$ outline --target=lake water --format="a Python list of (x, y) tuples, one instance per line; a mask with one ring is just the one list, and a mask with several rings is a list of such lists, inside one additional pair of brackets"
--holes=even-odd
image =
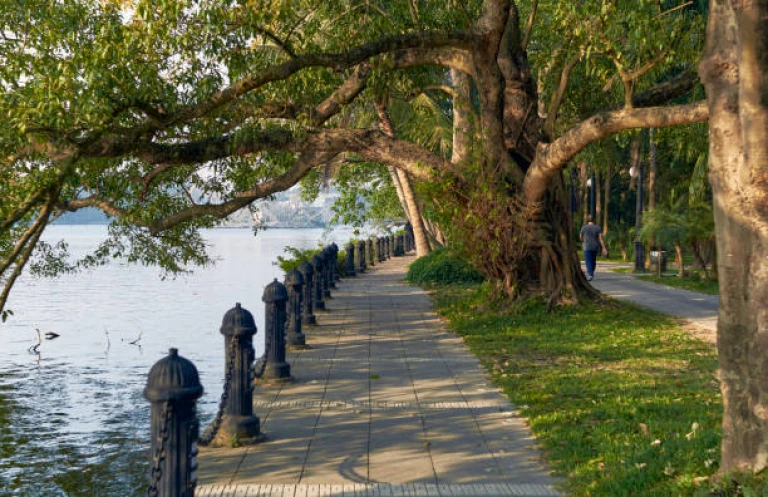
[[(142, 396), (148, 370), (173, 347), (197, 365), (205, 391), (197, 406), (203, 427), (213, 418), (221, 392), (224, 366), (223, 337), (219, 331), (223, 314), (238, 302), (254, 314), (259, 331), (254, 340), (257, 357), (263, 352), (264, 305), (261, 299), (264, 287), (275, 278), (283, 279), (283, 272), (274, 263), (286, 246), (305, 248), (336, 242), (340, 247), (352, 236), (350, 230), (338, 230), (328, 234), (321, 230), (267, 230), (255, 236), (250, 229), (218, 229), (204, 233), (217, 264), (171, 280), (162, 280), (158, 269), (115, 262), (92, 271), (50, 279), (23, 278), (16, 284), (8, 305), (16, 314), (0, 327), (0, 496), (128, 496), (145, 494), (145, 472), (148, 465), (149, 404)], [(107, 234), (104, 226), (51, 226), (46, 233), (47, 240), (67, 239), (73, 256), (94, 247)], [(35, 328), (60, 334), (55, 340), (44, 340), (37, 355), (28, 350), (35, 341)]]

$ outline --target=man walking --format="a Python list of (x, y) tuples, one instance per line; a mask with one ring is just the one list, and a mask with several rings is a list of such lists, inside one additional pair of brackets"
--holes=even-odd
[(602, 228), (594, 223), (593, 215), (587, 216), (588, 224), (583, 226), (580, 231), (580, 239), (583, 243), (583, 247), (586, 265), (587, 279), (589, 281), (593, 280), (596, 264), (597, 251), (602, 248), (603, 257), (607, 255), (607, 249), (603, 240), (602, 233)]

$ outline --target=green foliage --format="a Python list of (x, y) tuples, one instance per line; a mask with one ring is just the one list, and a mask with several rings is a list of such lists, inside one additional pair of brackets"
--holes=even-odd
[(277, 260), (274, 264), (278, 266), (286, 273), (294, 269), (298, 269), (299, 265), (304, 262), (310, 262), (314, 256), (320, 253), (320, 248), (311, 248), (305, 249), (288, 246), (286, 246), (283, 251), (290, 255), (286, 257), (278, 255)]
[(764, 470), (758, 473), (734, 473), (718, 476), (714, 481), (709, 496), (714, 497), (763, 497), (768, 495), (768, 472)]
[(714, 238), (714, 220), (710, 204), (699, 202), (689, 203), (682, 197), (668, 207), (662, 207), (647, 212), (644, 217), (642, 230), (640, 234), (642, 238), (646, 240), (653, 237), (658, 245), (669, 246), (676, 242), (687, 246), (694, 243), (707, 241)]
[(340, 194), (333, 206), (334, 216), (331, 223), (350, 225), (356, 227), (371, 225), (375, 228), (383, 228), (393, 220), (402, 221), (405, 217), (387, 168), (381, 165), (371, 163), (359, 162), (349, 164), (339, 170), (335, 178), (335, 185)]
[(556, 474), (565, 479), (564, 487), (568, 495), (579, 496), (667, 495), (694, 496), (707, 487), (705, 480), (719, 468), (721, 429), (721, 398), (716, 377), (717, 361), (714, 347), (692, 338), (666, 316), (623, 303), (559, 307), (551, 311), (542, 299), (531, 300), (510, 310), (497, 310), (487, 304), (488, 298), (481, 286), (469, 287), (442, 286), (433, 293), (436, 306), (484, 364), (495, 381), (527, 420)]
[(453, 284), (479, 282), (483, 280), (482, 276), (465, 261), (457, 256), (450, 248), (443, 247), (432, 251), (429, 255), (419, 258), (409, 266), (406, 281), (416, 284)]

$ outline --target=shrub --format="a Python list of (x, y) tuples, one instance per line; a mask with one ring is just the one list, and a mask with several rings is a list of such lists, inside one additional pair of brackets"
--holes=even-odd
[(317, 248), (301, 249), (289, 246), (285, 246), (284, 251), (290, 255), (286, 257), (279, 256), (274, 264), (278, 266), (286, 273), (294, 269), (298, 269), (299, 265), (304, 262), (310, 262), (313, 257), (321, 251)]
[(420, 258), (411, 264), (406, 277), (406, 281), (416, 284), (429, 283), (445, 284), (458, 283), (474, 283), (483, 281), (483, 277), (466, 262), (449, 249), (444, 247), (432, 251), (429, 255)]

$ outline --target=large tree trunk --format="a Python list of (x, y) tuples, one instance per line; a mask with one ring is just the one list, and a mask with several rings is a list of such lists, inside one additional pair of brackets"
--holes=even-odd
[(522, 281), (532, 281), (532, 289), (548, 295), (550, 305), (559, 302), (575, 302), (586, 298), (591, 299), (599, 294), (588, 283), (582, 270), (578, 252), (578, 243), (574, 237), (573, 217), (569, 214), (567, 189), (562, 174), (558, 174), (545, 195), (542, 221), (539, 226), (538, 236), (543, 237), (542, 246), (532, 254), (530, 262), (523, 267)]
[(404, 196), (414, 234), (414, 241), (416, 248), (416, 253), (417, 257), (421, 257), (430, 253), (430, 244), (426, 232), (425, 225), (417, 199), (410, 179), (405, 171), (397, 169), (397, 171), (403, 191)]
[[(394, 168), (390, 168), (390, 172), (400, 200), (406, 214), (413, 228), (417, 257), (421, 257), (427, 255), (430, 251), (430, 247), (420, 206), (417, 199), (410, 178), (405, 170)], [(388, 136), (395, 137), (395, 132), (392, 123), (383, 104), (377, 103), (375, 106), (383, 130)]]
[(768, 467), (768, 319), (768, 159), (768, 61), (768, 3), (761, 1), (711, 0), (707, 29), (707, 44), (699, 72), (706, 88), (710, 114), (709, 139), (709, 177), (713, 192), (717, 247), (717, 261), (720, 283), (720, 306), (718, 326), (718, 348), (724, 409), (721, 471), (747, 470), (756, 472)]

